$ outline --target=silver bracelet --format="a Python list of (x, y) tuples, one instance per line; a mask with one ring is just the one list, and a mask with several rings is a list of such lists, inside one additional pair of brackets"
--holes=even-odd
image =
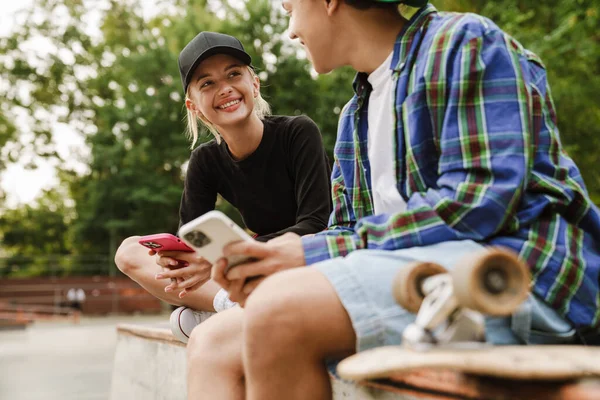
[(215, 296), (213, 300), (213, 306), (216, 312), (221, 312), (230, 308), (231, 308), (238, 304), (230, 300), (228, 296), (228, 292), (223, 289), (220, 289)]

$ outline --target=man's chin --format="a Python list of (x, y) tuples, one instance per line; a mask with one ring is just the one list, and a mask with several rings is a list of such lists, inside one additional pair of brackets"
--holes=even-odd
[(332, 57), (324, 57), (320, 59), (316, 59), (311, 56), (308, 51), (308, 59), (311, 63), (314, 69), (317, 73), (321, 75), (323, 74), (327, 74), (338, 68), (343, 66), (343, 64), (339, 62), (339, 60), (332, 59)]
[(313, 63), (313, 68), (319, 75), (331, 73), (330, 72), (335, 69), (335, 67), (328, 66), (324, 65), (321, 65)]

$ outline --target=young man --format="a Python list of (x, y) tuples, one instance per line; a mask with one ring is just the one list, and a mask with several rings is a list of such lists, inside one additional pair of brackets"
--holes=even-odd
[[(189, 348), (189, 398), (222, 386), (218, 398), (276, 399), (324, 399), (332, 397), (325, 361), (377, 346), (400, 343), (402, 331), (415, 317), (396, 304), (391, 293), (392, 279), (409, 261), (426, 260), (452, 268), (458, 259), (492, 244), (512, 249), (530, 266), (533, 278), (532, 295), (512, 318), (489, 318), (486, 322), (486, 339), (493, 344), (575, 343), (583, 331), (599, 326), (600, 213), (590, 200), (577, 168), (561, 146), (544, 67), (540, 60), (489, 20), (472, 14), (440, 13), (427, 3), (408, 21), (399, 14), (393, 1), (335, 0), (283, 0), (283, 6), (290, 16), (290, 36), (303, 44), (316, 71), (322, 74), (348, 64), (358, 72), (353, 85), (356, 94), (341, 112), (332, 178), (334, 208), (327, 231), (303, 239), (291, 233), (266, 243), (229, 245), (226, 252), (254, 256), (258, 261), (231, 269), (225, 277), (223, 260), (213, 267), (213, 278), (229, 291), (231, 299), (245, 303), (245, 308), (222, 313), (195, 330)], [(238, 291), (242, 278), (263, 275), (266, 280), (253, 280)]]

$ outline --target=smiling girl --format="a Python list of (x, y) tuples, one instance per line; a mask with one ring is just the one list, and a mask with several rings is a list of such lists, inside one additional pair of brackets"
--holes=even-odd
[(239, 210), (248, 228), (257, 234), (257, 240), (265, 241), (289, 231), (303, 235), (321, 231), (326, 226), (330, 208), (329, 181), (329, 167), (318, 128), (312, 120), (305, 116), (270, 116), (270, 107), (260, 95), (260, 82), (251, 65), (251, 59), (238, 39), (220, 33), (202, 32), (187, 45), (180, 54), (179, 63), (188, 114), (188, 132), (194, 144), (198, 137), (198, 119), (214, 135), (215, 139), (194, 149), (190, 159), (180, 211), (181, 224), (187, 222), (213, 209), (218, 193)]
[[(238, 209), (247, 227), (256, 233), (256, 240), (265, 241), (289, 232), (304, 235), (319, 232), (326, 227), (331, 208), (329, 175), (330, 169), (319, 129), (311, 119), (305, 116), (271, 116), (269, 104), (260, 95), (260, 82), (251, 65), (251, 59), (238, 39), (221, 33), (201, 32), (179, 54), (179, 67), (186, 100), (188, 131), (193, 146), (198, 139), (198, 121), (214, 135), (214, 139), (193, 149), (189, 162), (180, 207), (180, 224), (184, 224), (214, 209), (218, 194)], [(227, 293), (219, 290), (219, 286), (210, 280), (211, 264), (192, 253), (166, 252), (159, 254), (156, 263), (166, 268), (178, 265), (178, 260), (188, 262), (187, 266), (155, 275), (160, 272), (145, 248), (138, 244), (139, 236), (126, 239), (120, 247), (115, 260), (120, 269), (154, 295), (172, 304), (188, 307), (177, 309), (172, 318), (172, 326), (181, 327), (181, 318), (198, 319), (191, 309), (211, 311), (223, 309), (227, 301)], [(174, 332), (179, 338), (185, 341), (190, 332)], [(169, 283), (169, 278), (177, 278), (176, 282)]]

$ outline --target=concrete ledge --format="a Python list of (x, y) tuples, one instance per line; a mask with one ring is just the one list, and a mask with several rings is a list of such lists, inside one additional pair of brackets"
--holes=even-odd
[(174, 338), (169, 329), (143, 326), (125, 325), (118, 325), (117, 344), (114, 361), (110, 396), (111, 400), (131, 399), (158, 400), (186, 399), (186, 364), (185, 345)]
[(121, 324), (117, 326), (117, 331), (119, 336), (132, 336), (160, 343), (170, 344), (181, 347), (185, 347), (187, 346), (173, 336), (169, 329), (162, 327), (158, 327), (142, 326), (130, 324)]
[[(600, 399), (600, 379), (575, 380), (560, 382), (535, 382), (507, 380), (472, 376), (453, 371), (424, 369), (381, 380), (367, 381), (358, 384), (331, 377), (333, 400), (350, 399), (367, 400), (452, 399), (506, 399), (583, 400)], [(185, 345), (174, 338), (165, 322), (164, 326), (149, 326), (125, 324), (117, 326), (118, 336), (114, 364), (110, 400), (128, 399), (169, 400), (186, 399), (186, 364)], [(203, 320), (211, 316), (207, 314)]]
[[(113, 371), (110, 400), (128, 399), (161, 400), (181, 400), (186, 399), (186, 366), (185, 345), (174, 338), (168, 328), (162, 327), (122, 324), (117, 327), (118, 336)], [(398, 390), (394, 393), (371, 386), (361, 386), (332, 377), (332, 388), (334, 400), (348, 399), (367, 400), (398, 400), (429, 399), (440, 398), (411, 390)]]

